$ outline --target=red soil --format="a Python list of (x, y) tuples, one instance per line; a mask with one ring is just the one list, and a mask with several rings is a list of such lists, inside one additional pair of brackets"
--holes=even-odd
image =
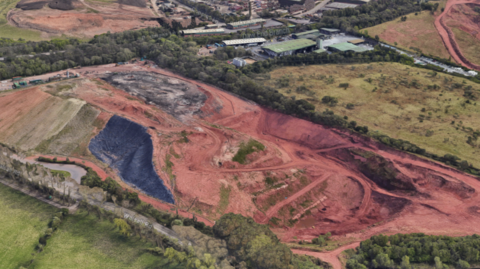
[[(290, 208), (302, 208), (299, 204), (307, 196), (315, 199), (316, 206), (310, 209), (312, 215), (299, 217), (299, 222), (290, 227), (281, 223), (273, 230), (283, 241), (308, 240), (329, 231), (337, 238), (343, 238), (357, 242), (379, 233), (389, 234), (418, 232), (446, 235), (462, 235), (479, 233), (480, 183), (479, 179), (453, 169), (444, 165), (391, 149), (362, 137), (332, 129), (328, 129), (316, 124), (272, 111), (243, 100), (204, 83), (187, 79), (167, 71), (143, 65), (129, 65), (117, 67), (111, 65), (81, 68), (77, 71), (84, 76), (95, 78), (106, 71), (115, 72), (149, 71), (166, 75), (196, 85), (209, 97), (202, 109), (203, 117), (193, 116), (183, 123), (162, 111), (108, 85), (103, 85), (101, 90), (96, 83), (79, 78), (74, 94), (106, 112), (120, 115), (153, 128), (149, 129), (154, 145), (154, 163), (158, 173), (168, 186), (172, 186), (167, 173), (160, 168), (165, 166), (165, 157), (172, 145), (179, 158), (171, 158), (173, 173), (176, 177), (174, 192), (177, 206), (185, 211), (192, 207), (203, 212), (204, 217), (215, 218), (224, 213), (233, 212), (255, 217), (256, 222), (265, 223), (274, 216), (280, 219), (293, 219), (294, 215), (287, 215)], [(231, 158), (231, 153), (239, 143), (252, 138), (266, 145), (267, 151), (254, 156), (247, 165), (237, 165), (233, 168), (226, 165), (219, 165), (218, 160)], [(385, 167), (394, 172), (394, 181), (414, 189), (410, 190), (399, 188), (388, 190), (377, 185), (378, 181), (364, 169), (370, 165), (375, 169)], [(264, 182), (266, 175), (276, 175), (286, 184), (284, 188), (268, 189)], [(274, 199), (288, 197), (284, 201), (276, 200), (274, 206), (261, 213), (263, 202), (255, 203), (256, 198), (261, 196)], [(222, 186), (230, 188), (230, 199), (224, 211), (218, 212), (221, 203), (220, 190)], [(182, 129), (191, 132), (189, 143), (178, 143)], [(141, 197), (159, 208), (166, 209), (172, 206), (149, 198)], [(375, 153), (377, 163), (364, 163), (372, 156), (370, 152)], [(305, 177), (304, 183), (300, 184), (298, 174), (300, 169)], [(325, 259), (333, 262), (337, 252), (327, 255)], [(154, 115), (153, 119), (146, 116), (145, 110)], [(304, 221), (313, 222), (305, 228)]]
[(455, 39), (455, 37), (451, 29), (448, 27), (447, 23), (448, 19), (456, 21), (461, 24), (465, 25), (464, 27), (473, 29), (472, 31), (480, 32), (480, 27), (477, 22), (476, 24), (469, 19), (462, 16), (458, 16), (458, 14), (451, 14), (456, 9), (455, 5), (467, 4), (471, 4), (480, 5), (480, 0), (449, 0), (446, 5), (444, 12), (437, 17), (435, 21), (435, 26), (441, 37), (446, 47), (456, 62), (468, 68), (473, 69), (480, 70), (480, 65), (475, 64), (469, 61), (463, 54)]

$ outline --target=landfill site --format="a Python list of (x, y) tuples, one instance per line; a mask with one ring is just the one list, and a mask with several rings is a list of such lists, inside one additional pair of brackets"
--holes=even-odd
[[(452, 169), (444, 165), (391, 149), (363, 137), (340, 130), (332, 129), (266, 109), (209, 85), (182, 77), (158, 68), (151, 62), (137, 62), (117, 66), (113, 64), (75, 69), (78, 76), (65, 81), (54, 81), (7, 91), (0, 93), (0, 106), (6, 108), (0, 111), (0, 142), (27, 152), (52, 156), (67, 156), (88, 162), (103, 178), (111, 177), (124, 187), (139, 194), (141, 199), (163, 210), (170, 210), (174, 204), (182, 215), (194, 214), (211, 226), (222, 214), (233, 212), (253, 217), (257, 222), (270, 225), (282, 241), (309, 240), (329, 231), (340, 239), (359, 240), (380, 233), (406, 233), (419, 232), (441, 234), (456, 234), (479, 233), (480, 199), (477, 193), (480, 183), (475, 177)], [(236, 157), (240, 149), (251, 143), (257, 143), (253, 151), (240, 162)], [(65, 72), (59, 72), (45, 75), (50, 78)], [(27, 82), (42, 77), (30, 77)]]

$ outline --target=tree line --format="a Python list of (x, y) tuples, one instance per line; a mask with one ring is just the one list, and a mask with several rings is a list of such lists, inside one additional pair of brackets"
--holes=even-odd
[(480, 236), (475, 234), (470, 236), (461, 237), (457, 237), (426, 235), (422, 233), (414, 233), (412, 234), (397, 234), (389, 236), (381, 235), (374, 236), (362, 242), (358, 248), (351, 255), (347, 262), (347, 269), (386, 268), (392, 268), (411, 269), (413, 264), (427, 264), (438, 269), (444, 269), (454, 265), (458, 269), (466, 269), (473, 265), (479, 264), (480, 260)]
[(328, 27), (337, 28), (349, 32), (357, 32), (361, 29), (370, 27), (393, 20), (399, 17), (415, 12), (419, 12), (423, 10), (436, 10), (439, 4), (424, 3), (418, 4), (417, 0), (380, 0), (376, 1), (372, 1), (366, 4), (353, 8), (348, 8), (337, 10), (332, 10), (324, 11), (323, 15), (319, 22), (318, 22), (310, 27), (318, 29), (324, 27)]

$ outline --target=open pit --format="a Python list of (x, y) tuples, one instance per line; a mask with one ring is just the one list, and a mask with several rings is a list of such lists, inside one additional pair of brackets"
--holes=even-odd
[(156, 173), (152, 163), (153, 147), (151, 137), (147, 132), (145, 127), (121, 117), (114, 115), (108, 122), (104, 129), (94, 138), (90, 142), (89, 149), (95, 157), (117, 170), (122, 180), (139, 188), (145, 193), (161, 200), (172, 204), (175, 202), (171, 193), (165, 186), (162, 180)]
[[(420, 232), (431, 234), (460, 235), (479, 233), (480, 182), (477, 178), (455, 170), (448, 166), (391, 149), (358, 135), (329, 128), (269, 110), (197, 81), (190, 80), (164, 70), (140, 63), (116, 67), (112, 65), (79, 68), (81, 78), (68, 94), (113, 117), (91, 142), (89, 148), (96, 157), (111, 166), (124, 181), (139, 188), (131, 190), (145, 193), (153, 197), (148, 201), (159, 207), (170, 208), (168, 197), (175, 196), (175, 204), (179, 209), (213, 221), (225, 213), (234, 212), (253, 217), (259, 223), (269, 224), (283, 241), (292, 242), (311, 239), (330, 231), (337, 238), (355, 242), (380, 233), (386, 234)], [(48, 94), (39, 90), (31, 90), (26, 98), (20, 98), (19, 91), (3, 94), (0, 103), (16, 102), (22, 115), (30, 113), (36, 103), (49, 98)], [(265, 146), (265, 150), (248, 155), (244, 164), (232, 161), (241, 145), (252, 139)], [(170, 105), (154, 99), (156, 95), (169, 95)], [(2, 138), (9, 130), (0, 126), (0, 142), (8, 141)], [(129, 72), (137, 76), (138, 80), (128, 81)], [(195, 94), (195, 102), (191, 101), (185, 92)], [(169, 83), (163, 83), (164, 78), (171, 79)], [(25, 106), (18, 103), (23, 99)]]

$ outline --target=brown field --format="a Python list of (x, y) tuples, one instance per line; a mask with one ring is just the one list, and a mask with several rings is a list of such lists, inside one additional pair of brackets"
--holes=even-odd
[[(407, 15), (407, 20), (403, 22), (399, 18), (393, 21), (388, 22), (368, 28), (362, 29), (362, 31), (367, 31), (370, 36), (378, 35), (382, 41), (392, 45), (396, 42), (398, 47), (411, 51), (414, 49), (411, 48), (419, 49), (425, 54), (448, 59), (450, 56), (442, 41), (440, 36), (434, 26), (435, 16), (426, 10), (416, 15), (414, 13)], [(441, 7), (447, 1), (439, 1), (440, 5), (438, 9), (440, 11)]]

